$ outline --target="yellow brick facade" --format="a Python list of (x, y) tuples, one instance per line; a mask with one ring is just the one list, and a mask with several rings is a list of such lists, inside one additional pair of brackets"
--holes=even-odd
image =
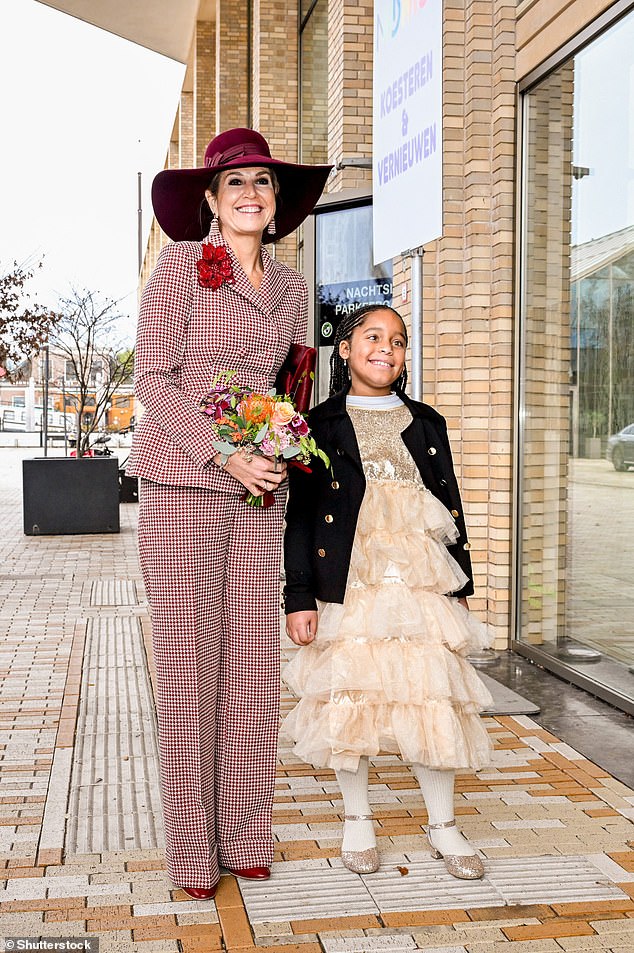
[[(447, 417), (472, 541), (476, 594), (471, 605), (494, 627), (498, 648), (506, 646), (510, 637), (513, 539), (514, 347), (517, 328), (515, 270), (517, 215), (516, 181), (517, 83), (611, 5), (605, 0), (444, 0), (443, 71), (443, 237), (424, 248), (422, 367), (424, 397)], [(197, 23), (192, 49), (195, 84), (184, 90), (166, 165), (183, 165), (200, 163), (207, 139), (233, 125), (254, 125), (268, 138), (275, 155), (310, 162), (372, 157), (372, 99), (373, 3), (369, 0), (320, 0), (300, 41), (297, 27), (311, 5), (288, 0), (215, 0), (215, 20)], [(411, 262), (394, 259), (394, 302), (410, 323)], [(371, 187), (371, 170), (347, 167), (333, 173), (328, 184), (328, 192)], [(142, 277), (147, 277), (164, 239), (154, 224)], [(543, 484), (530, 484), (525, 489), (535, 514), (543, 511)], [(298, 259), (295, 235), (278, 246), (277, 255), (292, 264)], [(544, 414), (556, 416), (559, 427), (568, 410), (543, 393)], [(545, 193), (543, 209), (534, 209), (561, 230), (563, 210), (550, 207)], [(538, 585), (548, 576), (562, 576), (561, 555), (551, 565), (542, 560)], [(537, 563), (545, 541), (537, 520), (534, 530)], [(549, 529), (560, 538), (566, 526), (560, 522)], [(566, 342), (557, 341), (562, 369)], [(298, 62), (301, 43), (302, 71)]]

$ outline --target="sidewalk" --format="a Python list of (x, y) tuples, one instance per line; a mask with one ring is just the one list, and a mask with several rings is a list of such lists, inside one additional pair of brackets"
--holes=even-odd
[(380, 872), (361, 878), (345, 870), (338, 857), (342, 805), (332, 771), (317, 771), (297, 761), (282, 738), (275, 810), (276, 860), (270, 882), (258, 885), (223, 877), (215, 902), (193, 903), (169, 882), (164, 871), (152, 689), (148, 669), (149, 617), (136, 557), (135, 535), (136, 505), (121, 506), (121, 535), (35, 538), (22, 536), (21, 459), (34, 451), (0, 450), (0, 628), (2, 660), (0, 667), (0, 935), (8, 937), (99, 937), (101, 953), (225, 951), (247, 953), (265, 947), (269, 953), (363, 953), (425, 950), (431, 953), (556, 953), (563, 951), (634, 953), (634, 792), (525, 716), (486, 719), (496, 747), (494, 767), (458, 778), (457, 812), (462, 828), (484, 858), (487, 875), (482, 882), (457, 882), (426, 851), (422, 830), (426, 817), (412, 773), (394, 757), (377, 758), (370, 773), (382, 865)]

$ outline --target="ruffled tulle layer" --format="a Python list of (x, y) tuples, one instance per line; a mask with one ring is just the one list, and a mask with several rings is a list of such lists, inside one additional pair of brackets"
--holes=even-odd
[(375, 756), (380, 752), (400, 752), (404, 759), (436, 768), (476, 769), (490, 761), (490, 743), (479, 713), (492, 704), (491, 696), (464, 655), (490, 646), (490, 630), (447, 593), (460, 590), (468, 579), (446, 549), (458, 536), (454, 520), (442, 504), (420, 484), (368, 480), (363, 503), (359, 514), (344, 603), (321, 604), (316, 641), (298, 650), (284, 671), (284, 679), (300, 700), (283, 724), (295, 743), (294, 752), (307, 763), (356, 771), (360, 755)]
[(412, 589), (396, 579), (381, 586), (364, 588), (356, 585), (348, 587), (343, 604), (325, 603), (320, 605), (318, 636), (315, 644), (323, 647), (325, 643), (360, 639), (368, 642), (398, 639), (417, 642), (426, 645), (443, 645), (457, 653), (466, 654), (488, 647), (491, 641), (489, 629), (455, 599), (423, 589)]
[(432, 702), (450, 701), (453, 707), (467, 713), (478, 713), (491, 703), (491, 696), (470, 664), (442, 646), (427, 646), (419, 642), (393, 640), (366, 642), (352, 641), (333, 643), (323, 650), (314, 644), (306, 646), (297, 652), (285, 671), (285, 680), (297, 697), (309, 697), (315, 700), (326, 701), (339, 694), (348, 695), (359, 703), (412, 705), (420, 708)]
[(347, 584), (380, 585), (385, 579), (398, 578), (410, 587), (422, 588), (445, 593), (460, 590), (467, 581), (466, 575), (446, 549), (459, 535), (453, 519), (444, 506), (421, 484), (405, 484), (386, 480), (367, 482), (366, 491), (358, 519)]
[(376, 757), (379, 753), (399, 753), (408, 763), (422, 763), (431, 768), (476, 770), (490, 762), (490, 742), (479, 715), (467, 715), (456, 710), (449, 701), (431, 701), (418, 708), (403, 704), (385, 704), (357, 703), (343, 696), (337, 700), (322, 702), (304, 697), (287, 717), (284, 728), (295, 741), (294, 753), (305, 762), (340, 770), (357, 771), (360, 756)]

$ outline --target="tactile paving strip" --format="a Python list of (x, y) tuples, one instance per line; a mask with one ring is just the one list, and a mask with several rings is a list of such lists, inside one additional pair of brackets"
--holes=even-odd
[(272, 879), (265, 885), (241, 881), (240, 886), (251, 923), (280, 922), (302, 919), (373, 914), (417, 910), (462, 909), (520, 904), (553, 903), (627, 899), (626, 895), (584, 856), (554, 856), (516, 859), (490, 859), (485, 861), (486, 877), (478, 881), (460, 881), (448, 874), (442, 865), (432, 859), (410, 862), (403, 858), (402, 865), (409, 872), (403, 876), (393, 862), (371, 875), (358, 876), (339, 866), (306, 866), (290, 862), (272, 867)]
[(98, 579), (90, 582), (89, 606), (135, 606), (139, 604), (135, 581), (127, 579)]
[(276, 922), (304, 919), (368, 914), (377, 915), (379, 911), (362, 878), (352, 873), (342, 866), (334, 868), (325, 862), (316, 865), (299, 862), (287, 862), (273, 866), (271, 879), (265, 884), (240, 880), (239, 884), (251, 923)]
[(157, 745), (154, 706), (140, 627), (136, 618), (102, 616), (88, 621), (84, 655), (83, 672), (70, 794), (66, 846), (67, 851), (81, 853), (154, 848), (163, 844), (162, 814), (159, 790)]

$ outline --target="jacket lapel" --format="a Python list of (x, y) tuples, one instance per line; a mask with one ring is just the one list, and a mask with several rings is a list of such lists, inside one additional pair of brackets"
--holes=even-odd
[(261, 311), (270, 319), (272, 310), (283, 296), (288, 286), (288, 280), (282, 267), (270, 255), (266, 250), (262, 247), (262, 259), (264, 270), (264, 275), (260, 289), (255, 289), (247, 277), (238, 259), (233, 250), (224, 239), (215, 218), (211, 225), (209, 235), (205, 241), (215, 245), (221, 245), (226, 248), (230, 257), (234, 276), (234, 282), (226, 285), (229, 290), (247, 300)]
[(436, 430), (435, 425), (426, 412), (425, 405), (413, 402), (405, 393), (398, 391), (399, 395), (412, 414), (412, 421), (402, 433), (402, 439), (415, 462), (425, 486), (432, 491), (438, 490), (437, 479), (430, 461), (429, 449), (439, 442), (434, 435)]
[(266, 296), (268, 306), (271, 311), (273, 311), (284, 295), (288, 287), (288, 279), (286, 269), (272, 257), (264, 247), (262, 249), (262, 259), (264, 267), (264, 276), (261, 288)]
[(357, 440), (352, 422), (346, 410), (346, 400), (347, 388), (330, 398), (322, 408), (322, 418), (328, 429), (328, 438), (338, 454), (347, 456), (363, 474), (363, 469)]

